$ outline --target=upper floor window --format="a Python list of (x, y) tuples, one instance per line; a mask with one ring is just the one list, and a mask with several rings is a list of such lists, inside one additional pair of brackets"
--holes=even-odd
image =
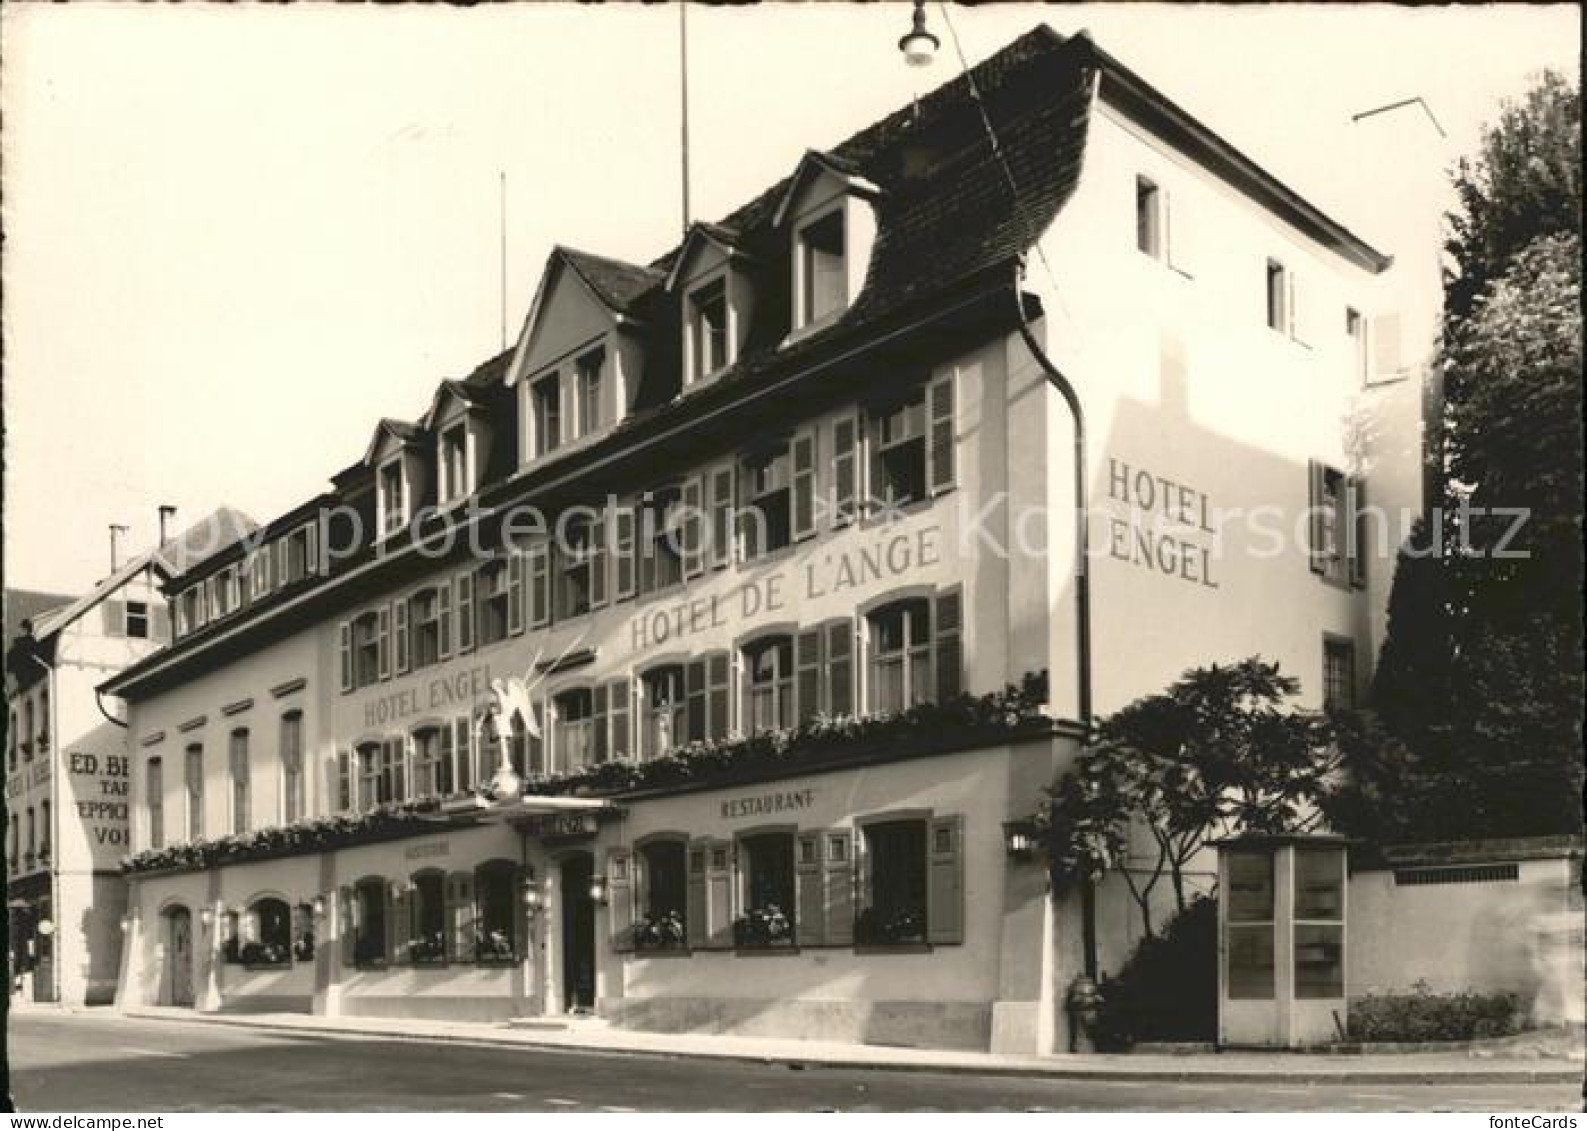
[(561, 443), (562, 429), (561, 386), (560, 373), (553, 372), (535, 381), (531, 387), (531, 397), (536, 445), (536, 455), (544, 455), (555, 450)]
[(556, 752), (560, 769), (564, 771), (584, 767), (595, 760), (595, 716), (593, 691), (587, 687), (565, 691), (557, 695), (554, 700), (556, 715)]
[(164, 806), (162, 761), (159, 757), (151, 757), (146, 764), (145, 779), (146, 808), (148, 831), (148, 844), (150, 848), (161, 848), (164, 843)]
[(280, 577), (278, 583), (284, 585), (294, 583), (318, 571), (317, 552), (317, 527), (312, 522), (301, 526), (289, 533), (281, 542), (277, 543), (280, 556)]
[(776, 636), (757, 641), (745, 649), (748, 688), (749, 730), (753, 732), (790, 728), (794, 722), (794, 665), (792, 639), (786, 636)]
[(903, 505), (926, 497), (926, 408), (924, 391), (910, 400), (879, 411), (874, 415), (875, 433), (874, 489), (879, 500), (894, 505)]
[(48, 752), (50, 745), (50, 730), (51, 716), (49, 692), (48, 684), (40, 686), (39, 692), (37, 726), (37, 743), (38, 749), (41, 754)]
[(31, 761), (33, 757), (33, 739), (35, 727), (35, 716), (33, 703), (31, 698), (24, 701), (23, 707), (22, 752), (24, 761)]
[(599, 430), (603, 426), (602, 401), (602, 381), (605, 362), (605, 349), (598, 348), (581, 355), (576, 364), (575, 381), (577, 428), (578, 436), (588, 436)]
[(565, 532), (557, 555), (560, 566), (558, 574), (556, 618), (563, 619), (578, 616), (590, 611), (592, 603), (592, 586), (595, 563), (595, 527), (587, 519), (565, 523)]
[(251, 774), (248, 730), (238, 729), (230, 735), (229, 758), (232, 792), (232, 833), (243, 833), (249, 830), (251, 822)]
[(643, 756), (649, 758), (663, 756), (687, 740), (686, 706), (683, 668), (677, 664), (650, 671), (643, 679), (644, 710), (641, 722)]
[(443, 431), (440, 443), (440, 475), (442, 487), (442, 501), (453, 502), (465, 497), (471, 488), (467, 473), (467, 429), (465, 424), (459, 423)]
[(1365, 585), (1366, 556), (1364, 552), (1367, 513), (1362, 504), (1363, 487), (1360, 481), (1318, 461), (1312, 461), (1309, 470), (1310, 557), (1312, 570), (1334, 585)]
[(401, 459), (397, 458), (380, 467), (378, 482), (378, 504), (381, 517), (381, 536), (388, 536), (402, 529), (407, 524), (408, 504), (406, 493), (406, 479)]
[(800, 229), (797, 240), (800, 274), (799, 313), (798, 324), (802, 327), (818, 323), (836, 314), (847, 305), (847, 270), (845, 260), (845, 239), (844, 216), (842, 210), (834, 210)]
[(641, 591), (647, 593), (660, 591), (681, 582), (683, 575), (680, 536), (684, 516), (681, 489), (674, 487), (656, 490), (640, 509), (641, 530), (645, 537), (641, 550)]
[(203, 750), (201, 744), (192, 744), (184, 751), (184, 782), (186, 799), (188, 840), (196, 840), (204, 837), (204, 765)]
[(508, 561), (497, 559), (486, 563), (479, 569), (477, 577), (477, 642), (479, 646), (493, 644), (507, 637), (509, 630), (510, 601)]
[(353, 672), (353, 686), (362, 687), (378, 682), (380, 678), (381, 645), (379, 619), (377, 612), (371, 611), (357, 618), (352, 624)]
[(1135, 205), (1137, 244), (1139, 250), (1155, 259), (1163, 258), (1164, 246), (1162, 193), (1156, 183), (1143, 176), (1137, 176), (1136, 181)]
[(140, 601), (127, 601), (125, 609), (125, 633), (127, 637), (135, 639), (147, 639), (149, 635), (150, 624), (148, 603)]
[(1281, 263), (1270, 258), (1266, 264), (1266, 314), (1268, 327), (1279, 332), (1288, 333), (1290, 329), (1290, 287), (1287, 268)]
[(399, 739), (366, 743), (356, 749), (357, 802), (360, 809), (404, 799), (406, 795), (406, 778), (403, 740)]
[(282, 818), (284, 823), (291, 823), (302, 818), (306, 811), (303, 757), (303, 721), (301, 712), (291, 711), (283, 715), (281, 721), (282, 805)]
[(427, 589), (413, 596), (410, 600), (412, 667), (420, 668), (438, 663), (441, 657), (442, 630), (440, 592), (435, 589)]
[(202, 585), (195, 585), (182, 593), (178, 602), (177, 617), (178, 633), (185, 636), (201, 627), (203, 623), (201, 612)]
[(1349, 344), (1353, 378), (1357, 381), (1364, 383), (1370, 378), (1369, 368), (1366, 327), (1364, 317), (1357, 310), (1347, 307), (1345, 313), (1345, 329)]
[(780, 549), (790, 544), (792, 537), (792, 508), (791, 497), (793, 481), (790, 447), (785, 443), (753, 453), (744, 460), (742, 483), (746, 508), (742, 518), (744, 525), (744, 554), (750, 558)]
[(451, 742), (452, 733), (450, 727), (444, 726), (422, 728), (414, 734), (415, 791), (420, 796), (449, 796), (454, 790)]
[(690, 295), (688, 302), (691, 364), (689, 378), (692, 382), (704, 379), (730, 363), (726, 289), (725, 280), (718, 279), (699, 288)]
[(1353, 641), (1346, 638), (1329, 635), (1324, 637), (1323, 674), (1323, 705), (1325, 710), (1347, 710), (1355, 707), (1355, 646)]
[(962, 683), (962, 595), (955, 589), (931, 598), (912, 598), (894, 602), (879, 609), (869, 615), (870, 653), (870, 709), (875, 712), (899, 712), (926, 701), (944, 701), (959, 693)]
[(42, 861), (48, 861), (51, 851), (52, 822), (51, 817), (51, 802), (47, 799), (41, 801), (39, 813), (41, 829), (39, 854)]

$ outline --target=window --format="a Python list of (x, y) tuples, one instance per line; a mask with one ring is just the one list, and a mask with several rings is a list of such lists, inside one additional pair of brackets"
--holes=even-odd
[(441, 660), (442, 642), (441, 612), (439, 592), (433, 588), (416, 594), (410, 600), (412, 668), (416, 669), (436, 664)]
[(187, 832), (189, 840), (198, 840), (204, 836), (204, 762), (202, 745), (194, 744), (187, 747), (184, 753), (184, 778), (187, 812)]
[(925, 599), (916, 599), (896, 603), (874, 613), (870, 618), (872, 657), (871, 670), (872, 712), (900, 712), (932, 698), (930, 607)]
[(50, 728), (51, 716), (49, 692), (48, 685), (42, 685), (39, 690), (37, 725), (37, 747), (40, 754), (47, 753), (50, 747)]
[(447, 796), (454, 792), (454, 786), (450, 727), (427, 727), (416, 732), (413, 739), (415, 750), (414, 768), (415, 778), (414, 788), (418, 796)]
[(477, 632), (477, 645), (481, 647), (501, 641), (507, 637), (509, 630), (510, 598), (509, 589), (509, 568), (506, 560), (492, 560), (479, 568), (477, 586), (478, 617)]
[(644, 504), (641, 513), (646, 536), (641, 564), (641, 591), (647, 593), (653, 593), (681, 583), (683, 575), (679, 534), (684, 516), (680, 489), (666, 488), (655, 492)]
[(15, 769), (17, 762), (17, 756), (18, 742), (17, 738), (18, 726), (18, 713), (13, 707), (9, 712), (9, 724), (7, 730), (7, 748), (8, 768)]
[(1343, 892), (1345, 879), (1344, 854), (1339, 849), (1296, 847), (1294, 851), (1294, 946), (1295, 994), (1297, 1000), (1343, 998)]
[(603, 349), (595, 349), (581, 356), (576, 363), (575, 386), (578, 436), (589, 436), (602, 426), (602, 374), (606, 354)]
[(531, 389), (537, 455), (544, 455), (555, 450), (561, 442), (561, 400), (560, 375), (554, 372), (534, 382)]
[(427, 870), (415, 874), (412, 879), (410, 914), (411, 918), (411, 933), (407, 948), (409, 958), (416, 963), (440, 962), (447, 958), (445, 880), (443, 873), (437, 870)]
[(1367, 347), (1367, 337), (1365, 321), (1362, 315), (1355, 309), (1347, 307), (1345, 313), (1345, 329), (1349, 344), (1353, 379), (1365, 384), (1370, 377)]
[(295, 583), (318, 571), (317, 552), (317, 528), (311, 523), (299, 527), (277, 543), (280, 572), (279, 584), (284, 585)]
[(642, 755), (651, 758), (662, 756), (687, 740), (686, 710), (683, 667), (674, 665), (652, 671), (643, 677), (644, 711), (642, 722)]
[(1275, 991), (1274, 942), (1274, 857), (1268, 852), (1236, 852), (1226, 854), (1226, 886), (1229, 893), (1226, 931), (1227, 990), (1229, 998), (1239, 1000), (1272, 1000)]
[(635, 949), (666, 949), (684, 945), (687, 940), (687, 906), (688, 884), (686, 842), (678, 839), (664, 839), (647, 843), (639, 847), (644, 888), (641, 910), (643, 918), (635, 926)]
[(358, 783), (358, 808), (365, 808), (395, 800), (393, 767), (389, 752), (394, 744), (387, 742), (372, 742), (359, 747), (356, 752), (356, 768)]
[(33, 739), (35, 728), (35, 721), (34, 706), (31, 698), (24, 700), (23, 709), (22, 752), (24, 761), (29, 762), (33, 760)]
[(179, 634), (186, 635), (198, 629), (202, 624), (199, 613), (200, 586), (194, 586), (183, 592), (178, 602), (178, 624)]
[(27, 845), (26, 862), (29, 868), (33, 867), (36, 855), (37, 837), (36, 814), (33, 807), (28, 807), (26, 811), (26, 818), (28, 834), (27, 839)]
[(748, 689), (748, 729), (752, 732), (789, 728), (794, 725), (794, 672), (792, 639), (782, 636), (755, 642), (745, 649)]
[(725, 281), (719, 279), (700, 288), (690, 296), (690, 346), (692, 358), (690, 381), (702, 380), (729, 364), (727, 310)]
[(878, 412), (874, 418), (876, 453), (874, 464), (873, 486), (878, 500), (894, 506), (904, 505), (925, 498), (927, 493), (926, 460), (926, 407), (923, 389), (917, 396), (906, 402)]
[(884, 945), (925, 942), (927, 926), (927, 823), (923, 818), (871, 823), (864, 828), (864, 840), (869, 862), (864, 908), (855, 921), (855, 940), (862, 945)]
[(556, 747), (559, 770), (566, 771), (588, 765), (594, 760), (596, 719), (592, 691), (586, 687), (562, 692), (555, 697), (556, 721)]
[(388, 537), (405, 526), (407, 518), (407, 506), (403, 468), (400, 458), (381, 466), (378, 483), (379, 505), (381, 517), (381, 534)]
[(380, 678), (380, 661), (381, 647), (379, 629), (379, 619), (375, 611), (371, 611), (356, 619), (352, 624), (354, 677), (353, 685), (360, 688), (378, 682)]
[(232, 833), (243, 833), (249, 831), (251, 815), (251, 774), (249, 760), (249, 735), (247, 730), (241, 729), (232, 732), (230, 737), (229, 758), (232, 786)]
[(250, 908), (243, 929), (244, 936), (238, 951), (239, 960), (250, 965), (290, 965), (292, 950), (292, 919), (290, 906), (281, 899), (269, 897), (256, 901)]
[(293, 710), (283, 715), (281, 721), (282, 807), (283, 823), (292, 823), (305, 816), (305, 785), (303, 769), (302, 730), (302, 714)]
[(800, 231), (798, 252), (801, 275), (799, 326), (810, 326), (839, 312), (847, 303), (844, 219), (842, 211), (834, 211), (810, 224)]
[(484, 863), (475, 872), (476, 907), (478, 930), (476, 957), (482, 961), (511, 960), (518, 954), (517, 909), (519, 905), (517, 875), (519, 869), (509, 861), (498, 860)]
[(1288, 334), (1290, 328), (1289, 305), (1289, 287), (1287, 269), (1276, 260), (1268, 259), (1266, 266), (1266, 304), (1267, 324), (1271, 329)]
[(161, 848), (164, 844), (163, 797), (163, 780), (161, 759), (153, 756), (146, 764), (146, 809), (148, 824), (148, 844), (150, 848)]
[(48, 799), (40, 802), (40, 820), (41, 830), (39, 855), (42, 862), (46, 862), (50, 859), (52, 826), (51, 817), (51, 803)]
[(1143, 176), (1137, 176), (1135, 197), (1137, 244), (1139, 250), (1155, 259), (1163, 258), (1162, 203), (1161, 192), (1154, 182)]
[(594, 560), (594, 528), (587, 519), (565, 523), (565, 535), (557, 541), (557, 557), (560, 567), (557, 574), (556, 619), (564, 619), (582, 615), (591, 609)]
[(358, 882), (354, 890), (354, 941), (352, 958), (356, 966), (382, 965), (387, 959), (386, 932), (386, 884), (380, 878), (367, 878)]
[(441, 473), (443, 501), (452, 502), (465, 497), (470, 489), (467, 473), (466, 459), (467, 451), (467, 429), (465, 424), (459, 423), (446, 430), (441, 436)]
[(790, 944), (794, 941), (795, 894), (794, 837), (792, 833), (779, 832), (747, 836), (741, 841), (740, 856), (743, 861), (742, 886), (744, 914), (734, 924), (735, 945), (742, 947), (758, 947)]
[(147, 602), (135, 601), (127, 601), (125, 608), (125, 634), (128, 638), (139, 639), (147, 639), (149, 635), (149, 608)]
[(791, 508), (792, 469), (789, 447), (784, 444), (752, 454), (744, 462), (742, 484), (746, 503), (745, 524), (745, 555), (750, 558), (781, 549), (791, 543)]
[(1324, 637), (1323, 674), (1323, 705), (1325, 710), (1347, 710), (1355, 707), (1355, 648), (1353, 640), (1329, 635)]
[(1362, 503), (1364, 492), (1362, 481), (1317, 461), (1312, 461), (1309, 468), (1310, 557), (1312, 570), (1330, 584), (1360, 586), (1365, 584), (1366, 561), (1364, 540), (1368, 515)]

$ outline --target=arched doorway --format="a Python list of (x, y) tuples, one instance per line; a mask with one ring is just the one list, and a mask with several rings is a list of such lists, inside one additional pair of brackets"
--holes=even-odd
[(165, 939), (166, 969), (163, 981), (169, 988), (169, 1003), (174, 1006), (192, 1007), (195, 1003), (193, 972), (193, 958), (192, 915), (185, 906), (178, 905), (168, 908), (163, 914)]
[(585, 851), (564, 856), (560, 864), (562, 928), (561, 935), (562, 963), (562, 998), (566, 1012), (593, 1012), (595, 1003), (595, 908), (590, 893), (594, 869), (593, 856)]

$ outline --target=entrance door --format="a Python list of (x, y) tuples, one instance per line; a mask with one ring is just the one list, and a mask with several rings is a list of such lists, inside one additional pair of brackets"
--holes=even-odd
[(194, 1006), (194, 994), (192, 974), (192, 947), (191, 914), (186, 908), (178, 907), (167, 913), (168, 933), (167, 957), (168, 969), (168, 983), (171, 988), (171, 1004), (177, 1006)]
[(562, 901), (562, 963), (563, 999), (567, 1013), (593, 1011), (595, 1001), (595, 909), (589, 893), (593, 874), (593, 857), (585, 852), (566, 858), (561, 865)]

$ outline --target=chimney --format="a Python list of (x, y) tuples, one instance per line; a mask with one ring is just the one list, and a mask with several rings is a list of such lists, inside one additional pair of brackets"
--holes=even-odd
[(164, 546), (169, 539), (169, 525), (173, 523), (177, 512), (176, 505), (159, 505), (158, 510), (158, 527), (159, 533), (157, 546)]
[(119, 567), (120, 536), (129, 532), (129, 527), (117, 524), (109, 524), (110, 538), (110, 570), (113, 574)]

